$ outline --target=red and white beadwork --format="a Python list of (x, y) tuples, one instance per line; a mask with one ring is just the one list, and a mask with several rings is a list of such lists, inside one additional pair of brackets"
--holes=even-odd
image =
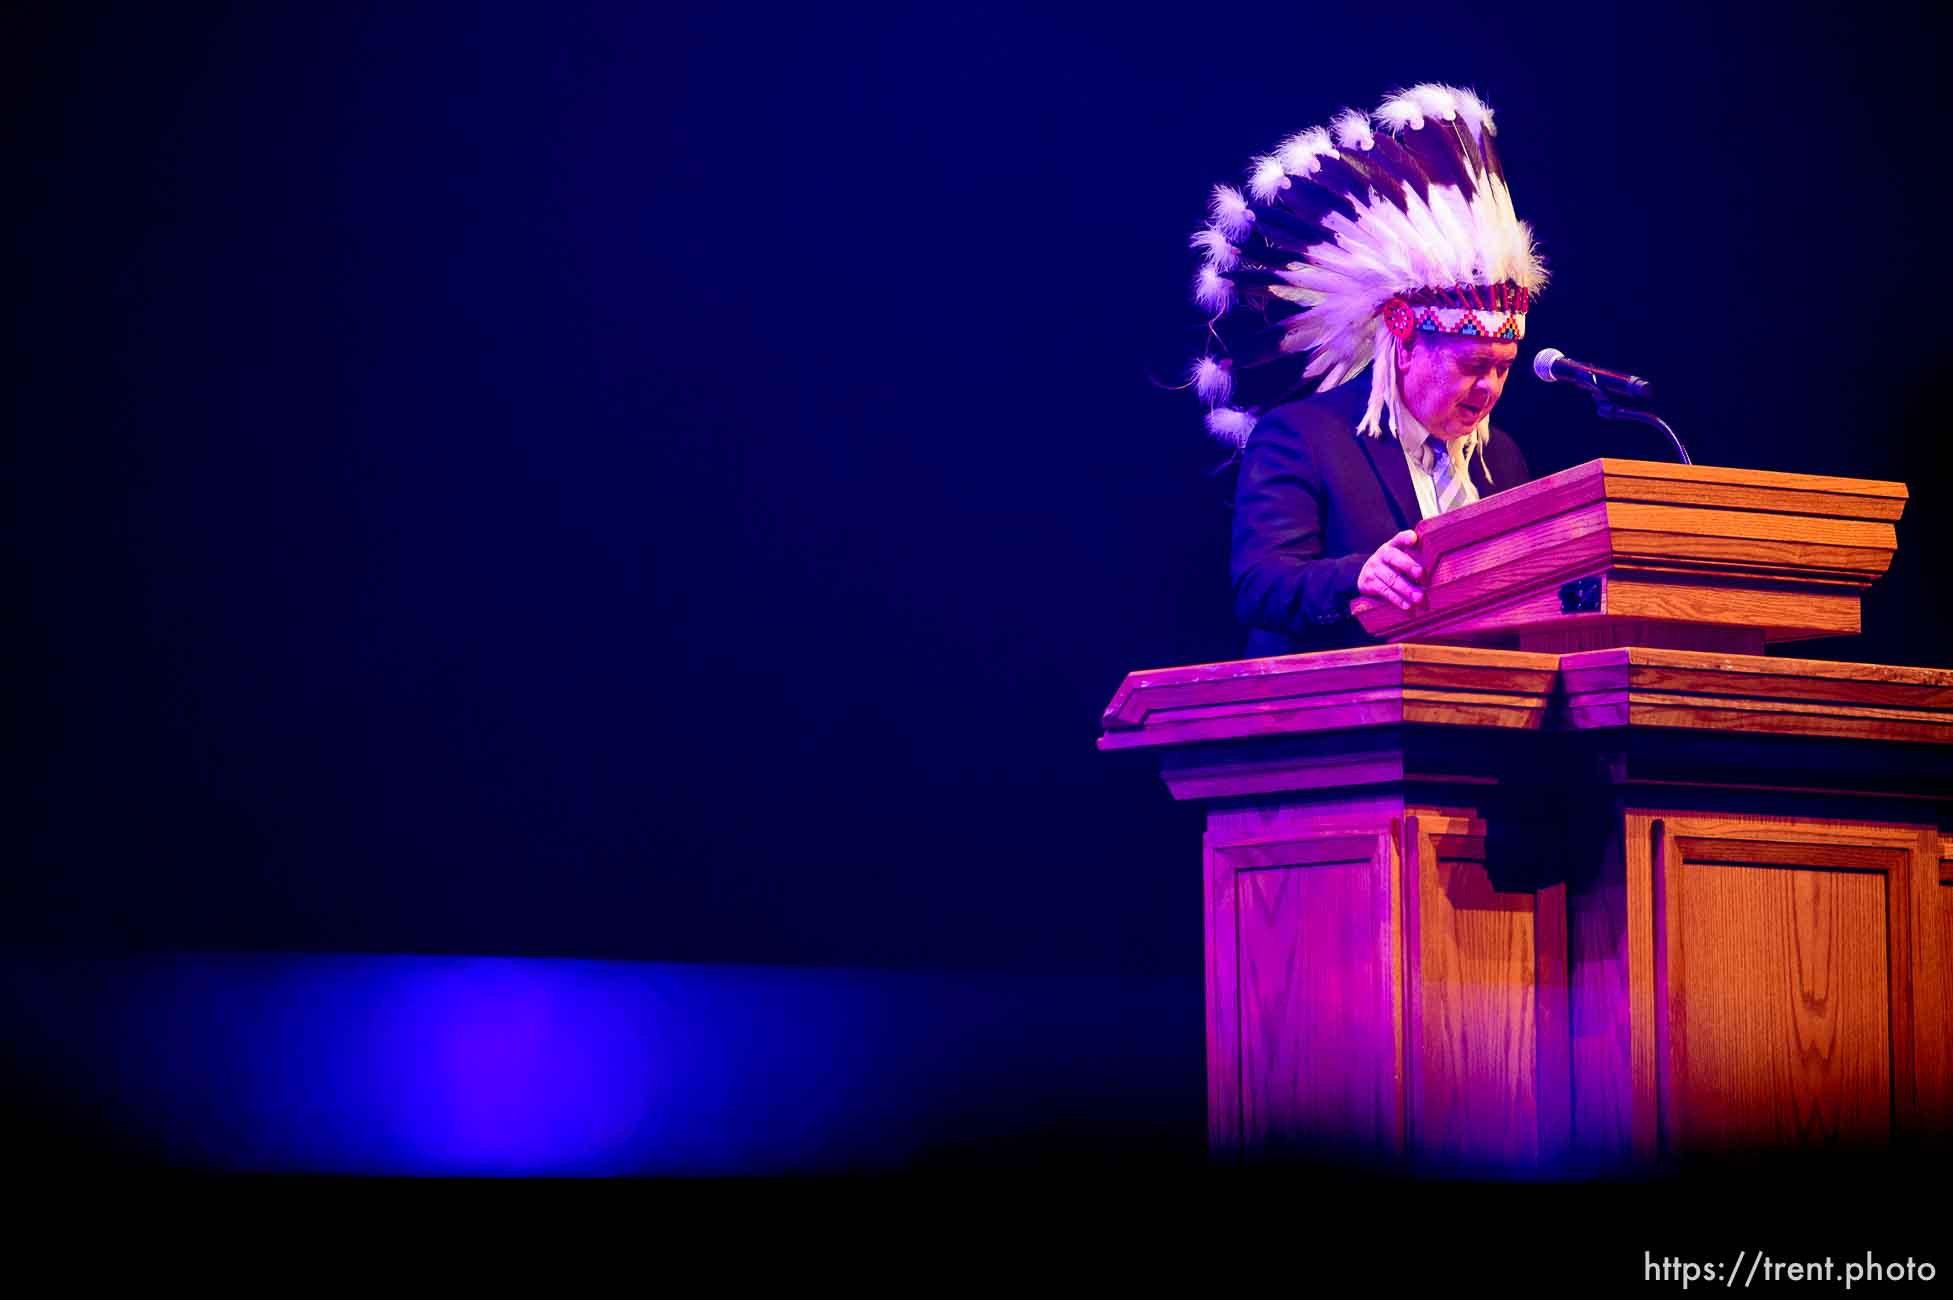
[(1530, 294), (1517, 284), (1508, 283), (1486, 286), (1465, 284), (1439, 289), (1425, 288), (1392, 298), (1383, 305), (1382, 318), (1390, 333), (1400, 340), (1419, 332), (1515, 340), (1523, 339)]
[(1384, 304), (1382, 311), (1382, 318), (1390, 333), (1400, 340), (1407, 338), (1416, 328), (1416, 317), (1409, 303), (1401, 297), (1394, 297)]
[(1415, 330), (1421, 332), (1482, 337), (1491, 339), (1522, 340), (1525, 332), (1525, 314), (1517, 312), (1499, 312), (1465, 308), (1449, 308), (1422, 306), (1413, 309)]

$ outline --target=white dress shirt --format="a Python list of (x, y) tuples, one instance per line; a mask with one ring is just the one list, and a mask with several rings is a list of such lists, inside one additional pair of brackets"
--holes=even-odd
[[(1406, 459), (1422, 518), (1430, 518), (1438, 514), (1435, 485), (1431, 473), (1432, 454), (1426, 442), (1432, 435), (1400, 404), (1391, 414), (1397, 437)], [(1448, 450), (1454, 461), (1453, 469), (1463, 482), (1463, 497), (1459, 505), (1469, 504), (1480, 499), (1469, 471), (1471, 459), (1489, 436), (1488, 422), (1482, 422), (1473, 432), (1451, 443)]]

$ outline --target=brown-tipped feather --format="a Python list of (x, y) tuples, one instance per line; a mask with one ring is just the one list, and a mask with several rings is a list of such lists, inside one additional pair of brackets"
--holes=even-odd
[(1232, 360), (1235, 380), (1238, 386), (1257, 367), (1265, 365), (1287, 354), (1282, 352), (1281, 343), (1288, 330), (1287, 323), (1269, 320), (1273, 314), (1271, 310), (1246, 314), (1237, 317), (1224, 317), (1214, 325), (1225, 353)]
[[(1325, 241), (1328, 236), (1324, 232), (1319, 220), (1309, 220), (1278, 204), (1267, 204), (1256, 207), (1255, 234), (1270, 245), (1284, 249), (1302, 250)], [(1298, 182), (1289, 192), (1304, 186), (1307, 182)]]
[[(1432, 182), (1432, 177), (1422, 160), (1384, 132), (1378, 132), (1370, 156), (1376, 166), (1399, 178), (1404, 187), (1414, 190), (1421, 195), (1429, 192)], [(1396, 201), (1400, 208), (1404, 206), (1400, 196)]]
[(1479, 142), (1486, 172), (1504, 181), (1505, 174), (1492, 131), (1488, 130), (1481, 135)]
[[(1456, 128), (1461, 153), (1474, 173), (1482, 177), (1488, 171), (1482, 142), (1489, 143), (1489, 134), (1475, 134), (1462, 115), (1457, 122), (1449, 125)], [(1471, 198), (1471, 191), (1466, 191), (1466, 198)]]
[(1366, 203), (1371, 192), (1391, 202), (1401, 210), (1405, 208), (1405, 182), (1401, 176), (1392, 172), (1370, 152), (1358, 150), (1344, 150), (1339, 153), (1335, 161), (1337, 167), (1349, 177), (1342, 183), (1352, 188), (1346, 191), (1361, 195)]
[(1459, 132), (1470, 132), (1462, 121), (1446, 122), (1432, 119), (1420, 130), (1407, 130), (1398, 138), (1405, 150), (1417, 158), (1434, 184), (1456, 186), (1468, 201), (1473, 195), (1475, 187), (1466, 172)]
[[(1250, 266), (1282, 268), (1298, 261), (1306, 260), (1306, 248), (1297, 248), (1263, 238), (1258, 234), (1240, 244), (1240, 264)], [(1314, 242), (1323, 242), (1328, 236), (1319, 228), (1314, 228)]]
[[(1320, 186), (1314, 178), (1292, 177), (1290, 187), (1279, 193), (1279, 205), (1296, 220), (1318, 228), (1331, 212), (1339, 213), (1350, 220), (1355, 220), (1357, 208), (1344, 194)], [(1321, 242), (1321, 235), (1310, 242)]]

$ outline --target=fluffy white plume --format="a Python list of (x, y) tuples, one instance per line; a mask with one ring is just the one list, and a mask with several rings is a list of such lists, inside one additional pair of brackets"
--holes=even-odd
[(1265, 203), (1272, 202), (1280, 190), (1287, 188), (1291, 183), (1279, 159), (1272, 156), (1263, 156), (1255, 159), (1249, 182), (1249, 191), (1256, 200)]
[(1292, 135), (1283, 141), (1276, 155), (1280, 165), (1288, 174), (1296, 176), (1310, 176), (1320, 169), (1320, 159), (1335, 152), (1335, 147), (1326, 128), (1317, 127)]
[(1400, 133), (1407, 127), (1414, 130), (1423, 128), (1424, 117), (1421, 105), (1407, 92), (1400, 92), (1382, 101), (1374, 116), (1379, 122), (1394, 134)]
[(1198, 395), (1212, 405), (1225, 404), (1231, 395), (1233, 383), (1231, 368), (1226, 362), (1217, 360), (1209, 355), (1195, 361), (1191, 373), (1191, 380)]
[(1457, 115), (1457, 97), (1453, 88), (1438, 83), (1422, 83), (1411, 88), (1406, 94), (1414, 100), (1425, 118), (1451, 122)]
[(1190, 240), (1190, 246), (1201, 251), (1205, 262), (1219, 271), (1232, 270), (1238, 263), (1240, 250), (1231, 244), (1224, 233), (1218, 229), (1210, 226), (1197, 231)]
[(1214, 225), (1231, 241), (1238, 241), (1246, 234), (1253, 220), (1253, 216), (1243, 195), (1231, 186), (1220, 185), (1215, 187), (1210, 205), (1210, 213)]
[(1496, 134), (1492, 111), (1470, 89), (1452, 88), (1458, 114), (1472, 129), (1475, 139), (1481, 140), (1487, 133)]
[(1335, 140), (1342, 148), (1368, 151), (1374, 148), (1374, 134), (1368, 115), (1352, 108), (1345, 110), (1334, 119), (1332, 126)]
[(1255, 418), (1246, 411), (1237, 408), (1221, 407), (1207, 413), (1205, 422), (1207, 429), (1216, 437), (1237, 447), (1244, 446), (1255, 424)]
[(1233, 298), (1233, 284), (1212, 265), (1204, 265), (1195, 279), (1194, 297), (1197, 304), (1212, 315), (1218, 315), (1226, 310)]

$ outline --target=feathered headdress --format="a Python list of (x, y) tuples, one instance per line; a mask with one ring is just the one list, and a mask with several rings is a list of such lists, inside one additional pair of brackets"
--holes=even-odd
[(1382, 416), (1396, 401), (1396, 368), (1387, 362), (1390, 342), (1416, 331), (1520, 339), (1530, 301), (1547, 279), (1528, 225), (1517, 219), (1494, 143), (1493, 112), (1469, 90), (1424, 83), (1386, 99), (1373, 116), (1347, 109), (1329, 125), (1291, 135), (1273, 154), (1255, 159), (1245, 191), (1222, 184), (1213, 193), (1209, 222), (1190, 241), (1204, 255), (1193, 298), (1209, 316), (1209, 349), (1193, 366), (1191, 383), (1210, 408), (1206, 425), (1214, 435), (1237, 446), (1245, 442), (1258, 414), (1277, 403), (1342, 384), (1378, 358), (1360, 432), (1380, 434)]

